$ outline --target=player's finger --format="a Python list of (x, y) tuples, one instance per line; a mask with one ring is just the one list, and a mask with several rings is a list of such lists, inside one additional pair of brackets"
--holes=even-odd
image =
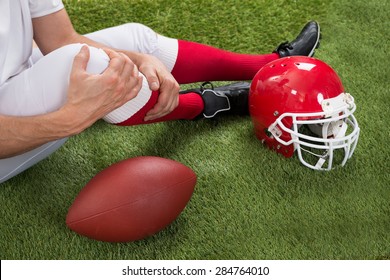
[(156, 71), (151, 68), (147, 67), (145, 67), (142, 69), (142, 73), (145, 77), (147, 79), (150, 90), (155, 91), (159, 90), (160, 86), (159, 78), (157, 73), (156, 72)]
[(166, 94), (160, 94), (157, 102), (155, 106), (148, 112), (147, 113), (144, 119), (146, 121), (148, 121), (156, 119), (164, 116), (168, 114), (174, 110), (177, 107), (178, 103), (178, 95), (177, 95), (173, 93), (170, 93)]
[(135, 82), (134, 86), (133, 84), (132, 86), (125, 97), (126, 102), (129, 101), (137, 96), (140, 91), (142, 87), (142, 84), (143, 78), (140, 74), (140, 76), (136, 77), (133, 78)]
[(121, 74), (124, 68), (126, 61), (125, 57), (122, 54), (109, 49), (104, 49), (104, 50), (107, 54), (109, 56), (110, 60), (109, 64), (107, 68), (107, 69), (103, 72), (109, 75), (116, 74)]
[(87, 67), (88, 62), (90, 57), (90, 53), (89, 48), (87, 45), (83, 45), (80, 50), (78, 54), (74, 57), (72, 68), (72, 72), (81, 72), (79, 71), (85, 72)]
[(133, 77), (137, 77), (138, 71), (138, 70), (135, 64), (131, 61), (129, 57), (124, 54), (120, 54), (122, 55), (124, 60), (124, 65), (121, 74), (124, 78), (129, 80), (130, 79)]
[(126, 99), (130, 98), (130, 99), (135, 97), (137, 95), (141, 88), (142, 84), (142, 76), (139, 74), (138, 69), (136, 65), (131, 63), (132, 64), (130, 64), (124, 67), (129, 69), (128, 70), (124, 70), (125, 75), (125, 85), (124, 98)]

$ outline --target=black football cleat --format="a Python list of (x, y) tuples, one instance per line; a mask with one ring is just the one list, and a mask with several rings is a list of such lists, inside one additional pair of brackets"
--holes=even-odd
[(249, 93), (250, 83), (246, 82), (240, 82), (234, 83), (227, 85), (214, 88), (213, 84), (209, 82), (204, 82), (199, 89), (193, 89), (179, 92), (180, 94), (191, 93), (198, 93), (202, 97), (204, 104), (203, 117), (208, 118), (212, 118), (221, 113), (229, 115), (249, 115), (248, 98)]
[(307, 56), (311, 57), (315, 54), (315, 49), (319, 47), (320, 39), (321, 38), (320, 31), (320, 27), (317, 21), (309, 21), (304, 27), (299, 34), (296, 39), (290, 42), (285, 42), (280, 44), (273, 53), (278, 53), (281, 57), (294, 56)]

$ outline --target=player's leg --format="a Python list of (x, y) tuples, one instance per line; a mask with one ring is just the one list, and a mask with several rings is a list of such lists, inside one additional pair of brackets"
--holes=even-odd
[(144, 118), (146, 114), (154, 105), (157, 101), (158, 97), (158, 92), (153, 92), (150, 100), (145, 104), (146, 105), (133, 115), (125, 120), (115, 124), (123, 126), (135, 125), (153, 123), (174, 120), (183, 119), (192, 120), (201, 117), (208, 118), (212, 118), (222, 113), (232, 115), (248, 115), (248, 95), (250, 84), (249, 82), (239, 82), (214, 88), (211, 83), (205, 83), (198, 88), (180, 92), (179, 99), (179, 105), (170, 113), (160, 118), (150, 121), (145, 122)]
[[(176, 62), (178, 50), (178, 43), (176, 39), (169, 38), (159, 35), (148, 27), (137, 23), (130, 23), (101, 30), (85, 35), (91, 39), (109, 46), (116, 48), (153, 55), (163, 62), (167, 69), (171, 72)], [(137, 104), (134, 102), (130, 102), (119, 108), (106, 116), (103, 120), (113, 124), (129, 125), (146, 124), (143, 120), (147, 112), (156, 104), (159, 93), (156, 91), (145, 92), (148, 87), (147, 82), (144, 78), (143, 85), (144, 93), (140, 94), (145, 102), (136, 108), (132, 108)], [(179, 106), (169, 116), (151, 122), (182, 119), (192, 119), (202, 113), (204, 105), (201, 96), (195, 93), (179, 97)]]
[[(283, 43), (272, 53), (263, 55), (241, 54), (227, 51), (202, 44), (165, 37), (156, 33), (150, 28), (140, 24), (131, 23), (102, 30), (86, 35), (92, 39), (116, 48), (129, 50), (153, 55), (160, 59), (172, 73), (179, 83), (187, 83), (212, 80), (250, 80), (263, 65), (282, 56), (293, 55), (313, 55), (315, 49), (318, 45), (320, 32), (318, 22), (309, 22), (302, 30), (298, 37), (290, 43)], [(166, 116), (152, 122), (180, 119), (192, 119), (202, 114), (207, 117), (211, 117), (220, 111), (231, 112), (243, 112), (246, 105), (249, 88), (248, 84), (233, 85), (225, 87), (221, 90), (212, 91), (208, 90), (205, 96), (202, 90), (194, 90), (180, 96), (179, 105), (173, 112)], [(125, 108), (121, 108), (120, 118), (106, 118), (107, 122), (124, 125), (144, 124), (143, 117), (154, 105), (157, 100), (158, 92), (152, 92), (150, 100), (135, 114), (127, 114)]]
[(178, 56), (174, 67), (172, 73), (179, 83), (190, 83), (200, 81), (217, 81), (240, 80), (251, 80), (261, 67), (268, 63), (281, 57), (298, 55), (307, 56), (313, 56), (315, 49), (318, 47), (320, 38), (320, 28), (318, 22), (312, 21), (305, 25), (295, 40), (290, 43), (286, 42), (279, 45), (274, 52), (267, 54), (244, 54), (236, 53), (193, 42), (178, 40)]
[(279, 58), (279, 55), (275, 53), (264, 55), (249, 55), (230, 52), (203, 44), (170, 38), (158, 34), (148, 27), (137, 23), (130, 23), (87, 34), (86, 36), (94, 40), (116, 48), (139, 52), (153, 55), (163, 62), (169, 71), (171, 71), (178, 83), (186, 83), (223, 80), (250, 80), (261, 67), (268, 62)]
[(131, 23), (102, 30), (86, 35), (92, 39), (116, 48), (124, 49), (153, 55), (160, 59), (172, 73), (179, 84), (188, 83), (210, 81), (251, 80), (258, 70), (267, 63), (283, 56), (290, 56), (297, 55), (312, 56), (319, 43), (320, 35), (320, 28), (318, 22), (312, 21), (304, 26), (297, 38), (290, 43), (286, 42), (279, 45), (274, 52), (266, 54), (244, 54), (232, 52), (199, 43), (176, 39), (166, 37), (156, 33), (148, 27), (140, 24)]
[[(225, 86), (222, 93), (217, 87), (214, 91), (207, 90), (207, 96), (202, 94), (204, 90), (196, 89), (192, 91), (187, 91), (179, 96), (179, 105), (173, 112), (159, 119), (147, 122), (143, 120), (147, 112), (154, 106), (157, 101), (159, 92), (151, 92), (149, 101), (138, 111), (130, 109), (131, 102), (111, 113), (104, 118), (107, 122), (120, 125), (133, 125), (181, 119), (193, 119), (203, 115), (209, 117), (214, 116), (217, 112), (230, 110), (232, 108), (236, 107), (237, 96), (246, 97), (241, 94), (237, 95), (237, 92), (248, 91), (250, 85), (246, 83), (238, 89), (236, 84), (228, 90)], [(168, 70), (171, 71), (177, 66), (179, 51), (179, 40), (170, 38), (158, 34), (148, 27), (140, 24), (132, 23), (101, 30), (87, 35), (86, 36), (94, 40), (115, 48), (122, 49), (149, 54), (154, 56), (164, 63)], [(191, 64), (184, 71), (192, 73)], [(194, 43), (193, 47), (203, 46), (199, 44)], [(215, 49), (211, 47), (204, 46), (206, 48)], [(210, 113), (205, 115), (205, 110)], [(185, 63), (185, 57), (181, 63)], [(260, 67), (256, 61), (256, 67)], [(219, 50), (223, 53), (226, 51)], [(243, 110), (235, 110), (236, 112)], [(216, 94), (209, 94), (212, 92)]]

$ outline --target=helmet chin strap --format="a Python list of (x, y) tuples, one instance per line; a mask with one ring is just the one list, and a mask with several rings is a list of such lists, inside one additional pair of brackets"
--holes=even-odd
[(314, 169), (321, 169), (323, 165), (326, 161), (328, 157), (329, 152), (327, 152), (325, 156), (319, 158), (319, 159), (314, 167), (316, 168)]

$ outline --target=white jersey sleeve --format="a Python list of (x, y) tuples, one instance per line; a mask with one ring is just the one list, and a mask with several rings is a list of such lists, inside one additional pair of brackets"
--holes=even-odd
[(64, 8), (64, 6), (62, 2), (62, 0), (29, 0), (29, 5), (31, 17), (34, 18), (44, 16), (58, 11)]

